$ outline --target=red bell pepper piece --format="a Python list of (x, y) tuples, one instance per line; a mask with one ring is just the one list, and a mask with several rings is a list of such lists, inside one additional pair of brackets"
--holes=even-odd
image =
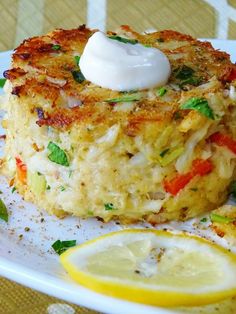
[(196, 175), (203, 176), (209, 173), (213, 170), (213, 166), (212, 162), (208, 159), (208, 160), (199, 159), (195, 159), (192, 164), (192, 173), (194, 177)]
[(27, 174), (27, 167), (22, 161), (19, 157), (16, 157), (15, 159), (16, 161), (17, 177), (22, 184), (26, 184)]
[(191, 171), (185, 174), (178, 174), (172, 179), (168, 181), (169, 180), (164, 180), (164, 189), (169, 193), (173, 195), (177, 195), (179, 191), (183, 189), (195, 176), (200, 175), (198, 176), (203, 176), (211, 172), (213, 168), (213, 163), (209, 160), (208, 160), (197, 159), (193, 161)]
[(236, 154), (236, 141), (231, 137), (225, 134), (219, 133), (221, 132), (217, 132), (213, 134), (209, 137), (209, 138), (211, 142), (215, 143), (220, 146), (224, 146), (228, 148), (230, 150), (235, 154)]
[(188, 174), (182, 174), (184, 175), (179, 174), (171, 180), (170, 181), (164, 180), (164, 187), (165, 191), (173, 195), (175, 195), (189, 183), (193, 177), (191, 173), (186, 173)]

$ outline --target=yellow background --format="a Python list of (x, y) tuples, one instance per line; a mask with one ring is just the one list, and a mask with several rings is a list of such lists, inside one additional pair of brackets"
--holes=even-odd
[(192, 35), (199, 38), (207, 38), (236, 39), (236, 0), (228, 0), (228, 4), (224, 4), (225, 0), (134, 0), (70, 0), (0, 0), (0, 51), (12, 49), (18, 45), (24, 38), (42, 34), (57, 28), (74, 28), (81, 24), (87, 23), (87, 16), (88, 12), (92, 12), (93, 23), (89, 26), (99, 26), (103, 23), (107, 29), (115, 29), (121, 24), (129, 24), (138, 31), (144, 31), (148, 29), (172, 29)]

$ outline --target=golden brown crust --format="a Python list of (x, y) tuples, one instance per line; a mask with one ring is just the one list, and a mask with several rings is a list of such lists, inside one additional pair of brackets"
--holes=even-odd
[(72, 108), (71, 110), (67, 109), (58, 109), (49, 114), (44, 118), (38, 120), (37, 123), (40, 126), (46, 125), (47, 126), (52, 126), (52, 127), (60, 129), (60, 128), (65, 129), (69, 126), (75, 121), (79, 122), (84, 120), (87, 118), (91, 117), (93, 113), (91, 109), (92, 108), (87, 107), (83, 110), (80, 110), (82, 109), (78, 107), (76, 108)]
[[(32, 38), (24, 41), (15, 51), (13, 55), (13, 68), (5, 72), (5, 77), (12, 82), (12, 93), (22, 99), (31, 98), (30, 110), (41, 107), (45, 116), (38, 119), (37, 125), (41, 126), (45, 125), (60, 129), (70, 128), (73, 123), (98, 121), (98, 117), (108, 124), (111, 119), (121, 120), (125, 114), (116, 113), (116, 117), (110, 113), (110, 104), (104, 103), (106, 99), (121, 97), (121, 93), (98, 87), (87, 81), (80, 83), (76, 82), (73, 77), (73, 71), (80, 71), (74, 57), (81, 54), (89, 38), (96, 30), (90, 30), (83, 25), (77, 29), (67, 30), (58, 29), (44, 36)], [(184, 64), (194, 69), (196, 75), (201, 78), (202, 83), (206, 82), (215, 76), (224, 82), (228, 80), (232, 72), (236, 70), (236, 66), (231, 63), (228, 54), (214, 49), (210, 43), (197, 41), (190, 36), (171, 30), (165, 30), (149, 34), (140, 34), (134, 31), (129, 26), (123, 25), (120, 32), (126, 36), (137, 39), (142, 44), (146, 44), (157, 48), (165, 52), (171, 62), (172, 74), (170, 78), (170, 83), (176, 84), (175, 72), (179, 66)], [(137, 133), (141, 125), (148, 121), (162, 121), (173, 116), (178, 107), (178, 103), (182, 96), (182, 90), (175, 93), (170, 112), (160, 112), (160, 104), (155, 100), (144, 99), (136, 103), (133, 111), (126, 115), (127, 122), (126, 133), (132, 136)], [(73, 98), (75, 102), (79, 101), (82, 105), (77, 108), (67, 108), (68, 98)], [(94, 105), (98, 103), (103, 103), (103, 112), (101, 116), (100, 107)], [(190, 91), (196, 86), (189, 86)], [(107, 34), (115, 34), (113, 31)], [(48, 105), (44, 109), (44, 103)]]
[(13, 68), (5, 71), (4, 73), (4, 77), (9, 80), (12, 81), (14, 81), (16, 79), (20, 78), (20, 77), (25, 75), (27, 72), (26, 73), (23, 69), (16, 67), (18, 68)]
[[(211, 213), (218, 215), (223, 218), (223, 222), (212, 221), (211, 225), (210, 226), (213, 232), (215, 232), (219, 237), (224, 238), (230, 243), (235, 246), (236, 240), (236, 207), (231, 205), (225, 205), (223, 206), (218, 208)], [(224, 221), (224, 219), (229, 219), (232, 221)]]
[[(218, 146), (209, 140), (209, 136), (220, 131), (235, 139), (235, 102), (232, 98), (229, 81), (236, 75), (235, 65), (231, 64), (228, 54), (213, 49), (210, 43), (203, 43), (194, 39), (190, 36), (169, 30), (148, 34), (139, 34), (127, 26), (122, 26), (118, 36), (136, 39), (141, 44), (159, 48), (168, 56), (172, 69), (170, 79), (164, 87), (166, 91), (162, 96), (157, 88), (141, 91), (119, 92), (99, 87), (83, 79), (75, 56), (80, 56), (88, 39), (95, 32), (83, 27), (73, 30), (57, 30), (47, 35), (26, 40), (16, 50), (13, 57), (13, 68), (4, 73), (11, 84), (6, 84), (5, 108), (8, 112), (3, 124), (7, 131), (6, 149), (3, 170), (9, 177), (15, 177), (15, 185), (27, 200), (31, 200), (51, 213), (71, 213), (81, 217), (98, 216), (106, 222), (114, 217), (126, 222), (145, 220), (155, 224), (175, 219), (184, 220), (219, 206), (227, 199), (227, 187), (235, 177), (235, 159), (227, 147)], [(183, 110), (180, 106), (193, 97), (205, 98), (210, 108), (208, 112), (200, 112), (196, 110)], [(211, 173), (199, 174), (192, 170), (195, 162), (200, 159), (210, 163)], [(62, 159), (52, 155), (51, 148), (53, 143), (64, 152)], [(177, 183), (177, 194), (167, 187), (166, 182), (172, 182), (177, 177)], [(124, 98), (135, 94), (135, 102), (126, 102)], [(191, 179), (182, 187), (182, 178)], [(124, 97), (118, 101), (113, 98)], [(211, 108), (213, 116), (208, 115)], [(115, 35), (109, 31), (108, 35)]]

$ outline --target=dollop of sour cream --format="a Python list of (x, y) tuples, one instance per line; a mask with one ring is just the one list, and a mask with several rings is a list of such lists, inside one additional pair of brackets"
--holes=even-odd
[(111, 39), (101, 32), (95, 32), (90, 38), (85, 47), (79, 63), (81, 71), (86, 79), (99, 86), (119, 91), (125, 91), (157, 87), (166, 84), (170, 75), (171, 71), (169, 60), (163, 52), (155, 48), (146, 47), (140, 44), (135, 44), (125, 43), (112, 39)]

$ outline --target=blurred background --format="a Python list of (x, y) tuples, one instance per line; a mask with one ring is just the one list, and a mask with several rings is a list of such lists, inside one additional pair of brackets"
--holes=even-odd
[(0, 51), (12, 49), (18, 45), (23, 39), (45, 33), (56, 28), (74, 28), (84, 23), (93, 28), (98, 28), (102, 30), (109, 29), (115, 30), (120, 24), (129, 24), (138, 31), (143, 31), (153, 29), (172, 29), (192, 35), (199, 38), (236, 39), (236, 0), (130, 0), (22, 0), (0, 0)]

